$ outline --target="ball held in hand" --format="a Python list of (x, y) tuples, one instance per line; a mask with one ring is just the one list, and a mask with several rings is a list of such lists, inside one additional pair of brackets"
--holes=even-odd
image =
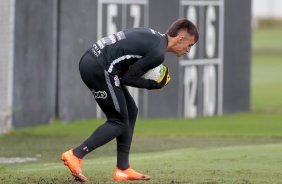
[(145, 73), (142, 77), (142, 78), (147, 79), (153, 80), (158, 82), (160, 78), (162, 78), (165, 73), (164, 71), (164, 67), (162, 64), (158, 66), (152, 69), (151, 69)]

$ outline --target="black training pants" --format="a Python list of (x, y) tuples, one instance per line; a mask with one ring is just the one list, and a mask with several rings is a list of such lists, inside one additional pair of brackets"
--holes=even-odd
[(97, 128), (89, 138), (84, 142), (90, 151), (91, 151), (105, 144), (115, 138), (117, 142), (117, 165), (121, 167), (128, 167), (121, 164), (129, 165), (128, 157), (134, 129), (138, 111), (137, 107), (132, 97), (125, 86), (120, 83), (118, 76), (115, 76), (107, 72), (87, 51), (82, 57), (80, 61), (79, 68), (82, 79), (86, 85), (92, 92), (98, 104), (106, 116), (107, 120), (104, 124)]

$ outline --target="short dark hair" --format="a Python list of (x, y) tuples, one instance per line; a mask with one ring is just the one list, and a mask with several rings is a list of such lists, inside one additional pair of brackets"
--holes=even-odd
[(197, 28), (192, 22), (187, 19), (183, 18), (176, 20), (169, 28), (166, 33), (167, 34), (172, 37), (176, 37), (177, 36), (179, 31), (182, 30), (184, 30), (188, 32), (190, 36), (195, 36), (195, 41), (197, 42), (199, 38), (199, 34)]

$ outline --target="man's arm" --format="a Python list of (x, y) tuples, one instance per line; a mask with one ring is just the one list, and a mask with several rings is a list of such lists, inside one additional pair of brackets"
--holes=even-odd
[(123, 76), (121, 82), (125, 85), (139, 88), (154, 89), (157, 87), (157, 82), (149, 79), (145, 79), (141, 77), (147, 72), (147, 71), (142, 68), (139, 61), (135, 63), (127, 70), (127, 71)]
[[(163, 54), (160, 54), (160, 53), (161, 52), (154, 52), (154, 49), (153, 51), (133, 64), (124, 74), (121, 81), (124, 85), (141, 88), (152, 89), (159, 89), (163, 87), (166, 82), (166, 78), (165, 76), (161, 82), (157, 82), (153, 80), (147, 79), (142, 78), (143, 75), (149, 70), (159, 65), (163, 62), (164, 58)], [(168, 70), (167, 70), (165, 75), (168, 75)], [(157, 54), (155, 53), (159, 53), (159, 54)]]

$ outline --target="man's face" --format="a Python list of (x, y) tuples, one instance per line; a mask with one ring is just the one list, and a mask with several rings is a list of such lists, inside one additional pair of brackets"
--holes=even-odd
[(187, 33), (181, 32), (183, 33), (181, 33), (177, 36), (178, 38), (177, 37), (177, 42), (175, 46), (175, 54), (179, 57), (185, 54), (190, 52), (191, 47), (195, 44), (195, 36), (191, 36)]

